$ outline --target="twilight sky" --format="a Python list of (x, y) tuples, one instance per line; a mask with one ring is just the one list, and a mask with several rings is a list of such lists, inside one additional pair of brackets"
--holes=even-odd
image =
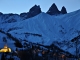
[(35, 4), (40, 5), (42, 11), (45, 12), (49, 9), (49, 8), (54, 2), (56, 4), (59, 10), (61, 10), (61, 7), (64, 6), (66, 7), (68, 13), (69, 12), (70, 12), (80, 9), (80, 0), (0, 0), (0, 12), (7, 13), (18, 13), (19, 14), (23, 12), (28, 12), (31, 7), (35, 5)]

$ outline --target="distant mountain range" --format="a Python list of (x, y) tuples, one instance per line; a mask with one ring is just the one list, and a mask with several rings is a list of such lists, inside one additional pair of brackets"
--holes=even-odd
[[(34, 6), (30, 8), (29, 12), (21, 13), (20, 16), (26, 18), (26, 19), (32, 17), (33, 17), (41, 13), (42, 13), (41, 9), (39, 5), (34, 5)], [(57, 15), (62, 14), (66, 14), (67, 12), (66, 8), (63, 6), (61, 10), (62, 11), (59, 11), (55, 3), (54, 2), (46, 13), (50, 15)], [(16, 14), (10, 13), (8, 14), (10, 15), (14, 15)], [(0, 15), (2, 15), (4, 14), (0, 12)]]

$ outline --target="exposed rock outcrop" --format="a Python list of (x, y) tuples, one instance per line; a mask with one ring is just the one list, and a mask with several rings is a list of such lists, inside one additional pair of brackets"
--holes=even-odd
[(62, 14), (66, 14), (67, 12), (66, 8), (63, 6), (61, 10), (61, 12)]
[(54, 2), (47, 12), (48, 14), (53, 15), (60, 14), (60, 12), (55, 4)]
[(34, 5), (29, 11), (27, 17), (28, 18), (33, 17), (39, 14), (40, 12), (41, 14), (41, 9), (39, 5), (37, 6), (38, 5)]

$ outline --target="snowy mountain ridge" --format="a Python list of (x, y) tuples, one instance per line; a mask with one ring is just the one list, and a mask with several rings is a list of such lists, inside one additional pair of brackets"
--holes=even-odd
[[(43, 12), (35, 16), (24, 20), (23, 18), (17, 15), (12, 16), (5, 16), (4, 18), (4, 15), (1, 15), (0, 18), (0, 30), (5, 31), (3, 32), (8, 33), (10, 34), (14, 37), (21, 41), (26, 40), (30, 41), (28, 42), (38, 43), (44, 45), (51, 45), (52, 43), (64, 50), (69, 52), (73, 54), (75, 54), (75, 45), (72, 41), (71, 43), (71, 39), (72, 39), (77, 36), (78, 36), (77, 30), (78, 31), (80, 31), (80, 27), (79, 29), (80, 23), (80, 19), (79, 21), (80, 17), (80, 10), (76, 10), (78, 11), (70, 12), (72, 13), (62, 14), (57, 16), (53, 15), (49, 15)], [(10, 41), (13, 42), (15, 41), (11, 40), (6, 36), (2, 33), (0, 31), (0, 36), (1, 36), (0, 38), (0, 42), (4, 43), (3, 41), (3, 37), (5, 37), (10, 44)], [(13, 18), (17, 21), (11, 20), (11, 21), (8, 19)], [(10, 17), (6, 20), (4, 20), (8, 17)], [(80, 49), (80, 44), (79, 47)], [(72, 50), (73, 48), (73, 52)], [(6, 22), (7, 21), (9, 22)], [(12, 22), (13, 21), (15, 22)]]

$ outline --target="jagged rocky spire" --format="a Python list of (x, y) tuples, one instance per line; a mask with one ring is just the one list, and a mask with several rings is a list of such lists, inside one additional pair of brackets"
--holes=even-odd
[(53, 15), (60, 14), (60, 12), (55, 4), (54, 2), (47, 12), (48, 14)]
[(63, 6), (61, 10), (62, 15), (63, 14), (66, 14), (67, 12), (65, 7)]
[(41, 9), (39, 5), (37, 6), (38, 5), (34, 5), (29, 11), (27, 16), (28, 18), (33, 17), (39, 14), (40, 12), (41, 14)]
[[(42, 12), (40, 6), (39, 5), (35, 5), (31, 8), (30, 8), (29, 12), (25, 13), (21, 13), (20, 15), (21, 17), (30, 18), (35, 16), (41, 13)], [(54, 2), (46, 13), (50, 15), (55, 15), (62, 14), (66, 14), (67, 12), (65, 7), (63, 6), (61, 10), (62, 11), (59, 11), (55, 3)]]

